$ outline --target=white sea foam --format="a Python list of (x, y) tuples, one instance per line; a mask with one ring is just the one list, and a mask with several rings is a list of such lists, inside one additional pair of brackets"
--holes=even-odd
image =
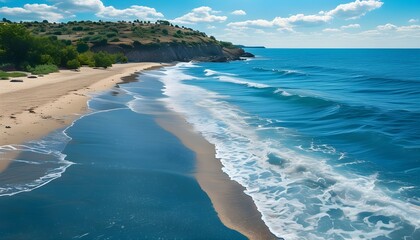
[[(249, 125), (249, 116), (241, 110), (219, 98), (217, 94), (192, 85), (183, 84), (183, 80), (193, 79), (193, 76), (186, 75), (183, 71), (187, 66), (178, 65), (166, 69), (163, 76), (157, 76), (165, 84), (164, 93), (168, 98), (163, 99), (169, 108), (183, 114), (188, 122), (210, 142), (215, 145), (217, 157), (221, 159), (224, 171), (233, 179), (246, 188), (246, 193), (252, 197), (265, 222), (273, 233), (286, 239), (370, 239), (380, 236), (387, 236), (391, 233), (406, 228), (410, 225), (416, 227), (420, 227), (420, 210), (411, 204), (388, 196), (377, 184), (377, 175), (365, 176), (340, 172), (328, 164), (328, 159), (318, 159), (309, 152), (305, 154), (294, 150), (279, 140), (260, 136), (253, 126)], [(340, 154), (328, 146), (313, 146), (311, 151)]]
[[(8, 176), (7, 169), (2, 176), (7, 178), (5, 182), (0, 185), (0, 196), (10, 196), (25, 192), (28, 192), (41, 187), (58, 178), (65, 172), (67, 168), (75, 163), (65, 160), (66, 156), (65, 154), (61, 153), (67, 143), (71, 138), (66, 135), (64, 131), (58, 131), (45, 138), (37, 141), (33, 141), (29, 142), (24, 145), (6, 145), (0, 147), (0, 160), (12, 161), (12, 164), (25, 164), (32, 165), (36, 170), (37, 174), (34, 173), (32, 178), (28, 178), (27, 168), (18, 168), (14, 167), (13, 172), (13, 176)], [(15, 152), (21, 155), (29, 152), (35, 159), (7, 159), (7, 155)], [(19, 176), (25, 176), (25, 180), (22, 181)], [(13, 180), (14, 176), (18, 176), (17, 179)]]
[(236, 76), (235, 74), (227, 73), (223, 73), (209, 69), (205, 69), (204, 72), (205, 72), (205, 76), (223, 75), (228, 76)]
[(223, 82), (227, 82), (241, 85), (245, 85), (252, 88), (261, 88), (259, 89), (265, 88), (269, 88), (270, 86), (266, 84), (257, 83), (253, 82), (247, 81), (233, 77), (229, 76), (220, 76), (216, 77), (221, 81)]
[(216, 78), (223, 82), (227, 82), (241, 85), (245, 85), (252, 88), (267, 88), (271, 86), (264, 84), (252, 82), (242, 79), (240, 79), (236, 77), (237, 75), (229, 73), (223, 73), (209, 69), (205, 69), (204, 72), (205, 72), (205, 76), (216, 76)]
[[(62, 176), (67, 169), (75, 163), (66, 159), (66, 155), (62, 153), (67, 143), (71, 141), (71, 137), (67, 136), (67, 130), (72, 127), (79, 120), (85, 117), (99, 113), (113, 111), (127, 108), (116, 108), (107, 110), (93, 111), (86, 114), (73, 121), (72, 124), (63, 130), (58, 130), (41, 139), (28, 142), (21, 145), (8, 145), (0, 146), (0, 161), (11, 161), (11, 164), (28, 164), (36, 168), (38, 175), (33, 174), (32, 178), (27, 176), (27, 167), (13, 169), (13, 178), (17, 176), (15, 180), (9, 181), (0, 184), (0, 196), (11, 196), (25, 192), (29, 192), (39, 188)], [(29, 159), (10, 159), (6, 157), (15, 151), (20, 156), (23, 154), (30, 154), (31, 158)], [(0, 176), (7, 174), (7, 168)], [(19, 176), (25, 176), (25, 180), (19, 179)], [(92, 100), (91, 98), (88, 102), (89, 109)], [(20, 171), (26, 171), (21, 173)]]
[(274, 93), (276, 94), (280, 94), (287, 97), (290, 96), (294, 95), (282, 89), (279, 88), (275, 90)]

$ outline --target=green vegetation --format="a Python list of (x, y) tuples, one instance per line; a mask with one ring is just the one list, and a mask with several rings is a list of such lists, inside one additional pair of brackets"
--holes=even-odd
[(35, 67), (27, 66), (26, 70), (31, 73), (35, 75), (39, 75), (41, 74), (45, 75), (51, 73), (56, 72), (59, 70), (57, 66), (52, 64), (44, 64), (42, 65), (36, 65)]
[(173, 42), (174, 38), (180, 38), (190, 45), (200, 43), (219, 43), (213, 38), (209, 38), (205, 33), (181, 26), (173, 26), (169, 21), (163, 20), (159, 20), (155, 22), (135, 20), (136, 21), (120, 21), (116, 22), (104, 21), (92, 22), (94, 21), (72, 21), (65, 23), (27, 22), (22, 22), (22, 25), (26, 27), (30, 32), (38, 36), (43, 36), (48, 37), (53, 36), (60, 40), (68, 40), (75, 46), (80, 40), (90, 46), (88, 47), (110, 45), (117, 45), (121, 44), (132, 45), (136, 41), (144, 45), (155, 43), (159, 43), (164, 44)]
[[(0, 24), (0, 69), (6, 69), (1, 66), (12, 66), (7, 69), (28, 70), (35, 73), (43, 74), (55, 71), (60, 68), (76, 69), (84, 65), (92, 67), (108, 67), (115, 63), (124, 63), (128, 61), (123, 52), (133, 48), (154, 48), (166, 44), (179, 44), (193, 46), (201, 44), (216, 44), (226, 48), (234, 48), (233, 43), (218, 41), (212, 36), (208, 37), (205, 33), (181, 26), (174, 25), (165, 20), (159, 20), (155, 22), (136, 20), (132, 22), (121, 21), (115, 22), (72, 21), (65, 23), (51, 23), (47, 21), (37, 22), (27, 22), (13, 23), (5, 18)], [(120, 49), (120, 53), (112, 54), (102, 52), (111, 49), (115, 53), (115, 49)]]
[[(91, 67), (108, 67), (117, 62), (124, 63), (128, 61), (123, 53), (111, 54), (104, 52), (95, 53), (90, 51), (89, 44), (79, 39), (75, 44), (69, 39), (60, 39), (56, 36), (36, 35), (28, 30), (25, 25), (43, 24), (46, 29), (50, 22), (17, 24), (8, 22), (6, 23), (0, 23), (0, 66), (8, 66), (8, 68), (30, 71), (33, 74), (46, 74), (58, 71), (59, 68), (77, 69), (82, 65), (87, 65)], [(107, 44), (107, 39), (103, 38), (95, 38), (95, 46)], [(16, 74), (2, 72), (3, 78), (16, 76)], [(85, 27), (75, 26), (72, 28), (76, 31), (82, 31)], [(108, 36), (116, 36), (114, 32), (110, 32)]]
[(234, 43), (222, 41), (219, 41), (220, 46), (224, 47), (229, 49), (236, 48), (233, 44)]
[(9, 78), (18, 77), (23, 77), (28, 76), (24, 73), (18, 72), (5, 72), (0, 70), (0, 79), (3, 80), (8, 80)]

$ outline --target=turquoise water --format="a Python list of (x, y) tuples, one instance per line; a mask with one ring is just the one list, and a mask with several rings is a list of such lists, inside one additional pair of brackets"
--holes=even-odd
[(248, 49), (258, 56), (254, 59), (227, 63), (190, 63), (168, 68), (158, 74), (147, 73), (165, 84), (166, 104), (174, 110), (183, 114), (205, 138), (216, 146), (217, 153), (230, 177), (244, 186), (255, 202), (265, 221), (273, 233), (286, 239), (420, 239), (420, 50), (324, 50)]

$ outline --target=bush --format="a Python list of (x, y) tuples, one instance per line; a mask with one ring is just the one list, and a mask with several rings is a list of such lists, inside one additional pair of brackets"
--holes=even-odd
[(78, 59), (80, 64), (83, 65), (88, 65), (90, 67), (95, 67), (95, 62), (93, 58), (93, 53), (89, 51), (84, 53), (79, 54)]
[(219, 41), (220, 46), (227, 48), (234, 48), (234, 45), (230, 42)]
[(79, 26), (75, 27), (73, 27), (72, 30), (75, 31), (83, 31), (83, 27)]
[(107, 38), (117, 37), (116, 36), (118, 35), (114, 32), (111, 32), (106, 34)]
[(122, 53), (116, 53), (118, 54), (114, 54), (114, 58), (116, 63), (126, 63), (128, 62), (128, 58)]
[(104, 52), (94, 53), (93, 57), (95, 64), (96, 67), (102, 67), (106, 68), (112, 66), (113, 62), (114, 64), (114, 60), (113, 56), (107, 53)]
[(72, 59), (74, 60), (69, 60), (67, 63), (67, 68), (70, 69), (78, 69), (80, 66), (80, 62), (76, 59)]
[(79, 41), (76, 46), (78, 52), (81, 53), (87, 52), (89, 49), (89, 45), (87, 43)]
[(46, 64), (42, 65), (38, 65), (34, 67), (28, 66), (26, 70), (35, 75), (38, 75), (43, 74), (43, 75), (58, 71), (58, 67), (55, 65), (49, 64)]

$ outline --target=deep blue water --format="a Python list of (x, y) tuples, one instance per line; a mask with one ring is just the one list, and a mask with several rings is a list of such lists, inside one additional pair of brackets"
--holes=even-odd
[(0, 238), (13, 239), (33, 237), (56, 239), (70, 237), (96, 239), (109, 238), (176, 238), (239, 239), (244, 237), (222, 225), (205, 193), (201, 190), (194, 178), (194, 154), (187, 149), (173, 136), (154, 123), (152, 116), (166, 107), (183, 115), (207, 140), (215, 145), (217, 154), (223, 164), (223, 171), (246, 188), (246, 193), (252, 197), (265, 222), (273, 233), (286, 239), (420, 239), (420, 50), (248, 49), (258, 56), (250, 60), (225, 63), (183, 63), (141, 74), (140, 81), (125, 84), (107, 93), (95, 96), (89, 104), (95, 113), (83, 117), (66, 130), (52, 134), (43, 139), (18, 146), (0, 146), (0, 155), (7, 159), (9, 152), (20, 151), (20, 155), (0, 177)]
[(160, 73), (146, 73), (165, 83), (166, 104), (171, 108), (185, 115), (187, 120), (205, 137), (216, 146), (217, 154), (231, 178), (242, 184), (253, 198), (263, 215), (263, 219), (274, 233), (287, 239), (405, 239), (420, 239), (420, 50), (388, 50), (262, 49), (248, 49), (258, 56), (254, 59), (227, 63), (190, 63), (168, 68)]

